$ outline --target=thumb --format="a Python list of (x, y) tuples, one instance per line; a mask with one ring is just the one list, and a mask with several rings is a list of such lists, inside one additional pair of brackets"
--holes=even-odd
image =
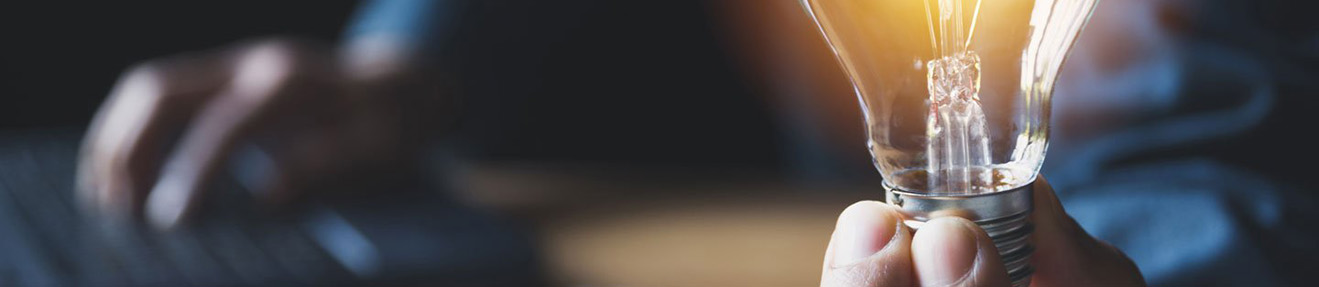
[(940, 217), (928, 221), (917, 231), (912, 244), (912, 259), (921, 286), (1010, 286), (1008, 275), (995, 246), (986, 232), (970, 221), (956, 217)]
[(1032, 235), (1036, 248), (1030, 263), (1037, 269), (1031, 281), (1034, 286), (1144, 286), (1144, 280), (1134, 263), (1119, 250), (1108, 244), (1092, 237), (1073, 219), (1066, 213), (1048, 182), (1042, 178), (1033, 183), (1035, 212), (1031, 215), (1036, 228)]
[(839, 218), (825, 257), (821, 282), (821, 286), (852, 287), (889, 286), (912, 286), (914, 276), (912, 272), (910, 249), (911, 235), (902, 222), (902, 217), (894, 207), (884, 203), (873, 201), (860, 201), (846, 208)]

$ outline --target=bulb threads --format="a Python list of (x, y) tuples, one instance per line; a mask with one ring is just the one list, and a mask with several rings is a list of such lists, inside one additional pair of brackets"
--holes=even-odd
[(1030, 235), (1035, 230), (1029, 219), (1032, 208), (1032, 189), (1030, 184), (1004, 191), (984, 194), (953, 195), (941, 194), (926, 194), (903, 190), (885, 181), (884, 185), (886, 201), (898, 207), (904, 216), (904, 224), (916, 231), (928, 220), (942, 216), (959, 216), (972, 221), (985, 230), (993, 242), (1007, 271), (1013, 286), (1027, 287), (1034, 270), (1029, 262), (1035, 247), (1031, 244)]

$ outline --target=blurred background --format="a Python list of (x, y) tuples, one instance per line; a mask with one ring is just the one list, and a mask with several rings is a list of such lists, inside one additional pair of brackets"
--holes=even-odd
[[(854, 201), (881, 199), (880, 178), (871, 166), (854, 93), (810, 19), (791, 0), (567, 1), (453, 1), (395, 1), (440, 20), (420, 23), (427, 75), (422, 82), (445, 83), (437, 94), (455, 99), (430, 112), (444, 118), (413, 132), (428, 134), (413, 163), (386, 172), (414, 175), (350, 186), (372, 196), (329, 196), (284, 212), (267, 212), (241, 192), (212, 192), (193, 228), (167, 233), (103, 222), (77, 207), (73, 181), (80, 140), (117, 81), (133, 64), (188, 52), (213, 51), (258, 37), (289, 36), (335, 49), (360, 27), (408, 14), (370, 1), (262, 2), (0, 3), (0, 152), (0, 286), (91, 285), (352, 285), (385, 283), (514, 286), (810, 286), (818, 282), (821, 261), (836, 214)], [(1311, 109), (1319, 106), (1319, 26), (1302, 1), (1190, 0), (1103, 0), (1064, 68), (1054, 98), (1054, 132), (1044, 171), (1072, 215), (1094, 235), (1128, 252), (1152, 285), (1304, 285), (1303, 271), (1316, 269), (1316, 178), (1309, 173), (1316, 158)]]

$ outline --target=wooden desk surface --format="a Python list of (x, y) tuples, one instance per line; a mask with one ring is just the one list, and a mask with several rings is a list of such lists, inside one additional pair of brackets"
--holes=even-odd
[(859, 185), (847, 187), (807, 187), (779, 182), (754, 173), (731, 170), (676, 171), (632, 170), (575, 166), (498, 165), (473, 168), (467, 177), (469, 197), (475, 202), (496, 207), (530, 220), (536, 227), (547, 270), (554, 282), (566, 286), (818, 286), (822, 259), (837, 215), (848, 205), (861, 199), (879, 199), (881, 195), (877, 190), (867, 192)]

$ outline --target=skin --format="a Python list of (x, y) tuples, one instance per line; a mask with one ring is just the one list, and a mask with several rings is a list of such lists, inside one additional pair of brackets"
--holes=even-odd
[(243, 43), (214, 51), (168, 57), (140, 64), (126, 71), (91, 124), (82, 146), (78, 175), (79, 195), (85, 207), (116, 218), (142, 218), (161, 229), (176, 227), (191, 216), (207, 186), (236, 152), (256, 155), (264, 172), (247, 185), (263, 200), (280, 204), (309, 188), (372, 180), (406, 167), (416, 150), (423, 145), (429, 124), (439, 122), (433, 115), (445, 114), (428, 81), (417, 80), (426, 74), (409, 65), (415, 58), (396, 40), (366, 37), (337, 50), (291, 39), (277, 38)]
[[(874, 201), (861, 201), (850, 206), (841, 213), (826, 253), (822, 270), (821, 286), (1010, 286), (1007, 273), (992, 242), (984, 231), (968, 220), (956, 217), (942, 217), (931, 220), (919, 230), (911, 230), (901, 223), (902, 216), (894, 206)], [(1031, 238), (1037, 248), (1030, 261), (1035, 270), (1031, 286), (1145, 286), (1143, 277), (1132, 261), (1116, 248), (1087, 234), (1063, 209), (1047, 182), (1042, 179), (1034, 184), (1034, 211), (1031, 219), (1037, 226)]]

